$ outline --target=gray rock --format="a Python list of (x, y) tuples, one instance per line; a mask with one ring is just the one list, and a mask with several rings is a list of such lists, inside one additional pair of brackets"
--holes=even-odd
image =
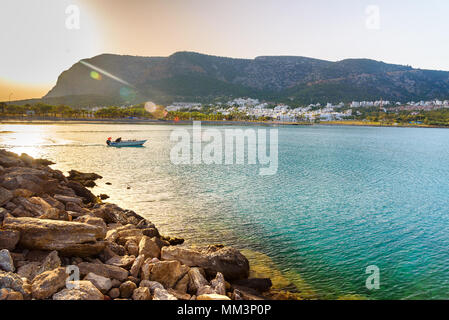
[(24, 286), (24, 282), (19, 275), (16, 274), (11, 272), (6, 272), (0, 271), (0, 288), (9, 288), (15, 291), (22, 292), (20, 293), (25, 294)]
[(139, 285), (139, 287), (147, 287), (149, 288), (151, 293), (154, 293), (155, 288), (164, 289), (163, 285), (156, 281), (142, 280)]
[(112, 287), (112, 283), (111, 279), (101, 276), (91, 272), (92, 273), (88, 273), (84, 280), (90, 281), (95, 287), (103, 293), (105, 293), (109, 291)]
[(1, 250), (0, 251), (0, 269), (5, 271), (8, 272), (13, 272), (15, 271), (14, 262), (11, 256), (9, 251), (7, 249), (3, 249)]

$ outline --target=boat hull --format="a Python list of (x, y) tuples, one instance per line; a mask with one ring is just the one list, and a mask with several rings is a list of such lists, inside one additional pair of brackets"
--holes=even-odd
[(116, 142), (112, 142), (107, 146), (116, 147), (138, 147), (143, 146), (143, 144), (148, 140), (138, 140), (134, 141), (126, 141)]

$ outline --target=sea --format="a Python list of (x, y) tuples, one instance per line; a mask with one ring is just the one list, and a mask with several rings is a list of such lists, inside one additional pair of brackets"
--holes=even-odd
[[(218, 243), (236, 247), (248, 255), (255, 276), (271, 276), (276, 287), (292, 290), (307, 299), (449, 299), (449, 130), (445, 129), (312, 125), (314, 126), (202, 125), (202, 130), (213, 129), (224, 137), (226, 130), (267, 130), (267, 135), (277, 131), (277, 171), (267, 175), (260, 175), (261, 163), (173, 163), (173, 150), (178, 142), (172, 137), (181, 131), (193, 137), (192, 125), (136, 124), (54, 123), (50, 124), (0, 124), (0, 148), (54, 161), (53, 168), (64, 172), (73, 169), (85, 172), (96, 172), (103, 177), (92, 190), (96, 194), (107, 194), (110, 202), (134, 211), (155, 223), (162, 234), (183, 237), (186, 245), (198, 246)], [(106, 146), (107, 137), (127, 139), (148, 139), (143, 148), (115, 148)], [(248, 139), (246, 151), (256, 147)]]

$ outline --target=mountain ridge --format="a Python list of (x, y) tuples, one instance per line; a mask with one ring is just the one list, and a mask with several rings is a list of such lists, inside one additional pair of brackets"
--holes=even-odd
[[(137, 103), (150, 100), (163, 105), (178, 101), (214, 102), (244, 96), (252, 96), (265, 100), (298, 104), (380, 99), (405, 102), (406, 101), (449, 97), (449, 71), (417, 69), (408, 66), (361, 58), (344, 59), (336, 62), (300, 56), (259, 56), (253, 59), (223, 57), (188, 51), (178, 51), (167, 57), (146, 57), (105, 53), (78, 62), (60, 74), (56, 84), (41, 100), (56, 100), (61, 103), (68, 99), (73, 104), (102, 105), (106, 102), (118, 104)], [(124, 81), (120, 82), (107, 76), (106, 72)], [(94, 70), (84, 63), (95, 66)], [(80, 97), (78, 104), (76, 96)]]

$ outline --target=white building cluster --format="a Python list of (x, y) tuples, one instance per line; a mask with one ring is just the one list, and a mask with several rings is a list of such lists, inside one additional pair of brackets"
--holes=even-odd
[(202, 105), (200, 104), (202, 103), (183, 102), (174, 102), (169, 106), (165, 107), (166, 111), (174, 111), (187, 110), (192, 111), (197, 110), (201, 110)]
[(228, 108), (222, 107), (219, 108), (215, 111), (224, 115), (228, 115), (234, 112), (244, 113), (246, 115), (255, 119), (264, 118), (271, 118), (278, 121), (285, 122), (308, 121), (313, 121), (319, 119), (322, 121), (341, 120), (352, 115), (352, 110), (347, 110), (343, 112), (339, 112), (335, 111), (335, 108), (341, 108), (345, 105), (341, 103), (335, 106), (329, 103), (324, 107), (320, 109), (321, 104), (313, 104), (306, 107), (302, 107), (294, 108), (288, 105), (282, 104), (278, 104), (273, 107), (266, 103), (261, 103), (256, 99), (251, 99), (251, 103), (247, 103), (249, 99), (236, 99), (232, 101), (231, 107), (228, 102)]
[(387, 106), (391, 104), (391, 102), (389, 101), (377, 100), (379, 101), (353, 101), (350, 105), (351, 108), (357, 108), (370, 107), (374, 107)]
[[(393, 102), (381, 100), (373, 101), (354, 101), (347, 105), (342, 102), (337, 104), (327, 103), (324, 107), (320, 103), (310, 104), (306, 107), (299, 107), (295, 108), (285, 104), (276, 104), (264, 102), (260, 102), (259, 99), (247, 98), (237, 98), (224, 103), (209, 104), (210, 110), (215, 114), (219, 113), (226, 116), (232, 113), (239, 113), (244, 114), (253, 119), (268, 118), (283, 122), (312, 121), (318, 120), (323, 121), (343, 120), (353, 115), (353, 109), (372, 107), (382, 108), (387, 111), (386, 106), (391, 110), (429, 110), (443, 108), (449, 108), (449, 100), (442, 101), (437, 99), (429, 101), (410, 102), (403, 104), (400, 102)], [(200, 110), (202, 106), (200, 103), (176, 102), (166, 108), (167, 111), (172, 111), (187, 110), (191, 111)], [(360, 114), (358, 110), (354, 110), (355, 114)]]

